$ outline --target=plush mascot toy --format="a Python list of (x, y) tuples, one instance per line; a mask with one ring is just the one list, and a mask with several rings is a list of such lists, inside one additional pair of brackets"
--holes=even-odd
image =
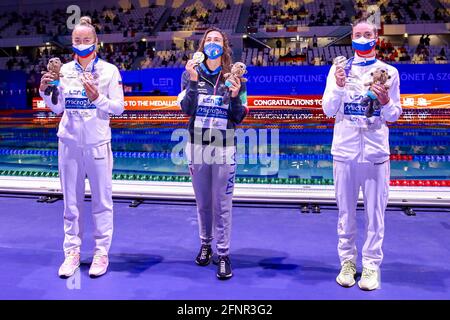
[(55, 80), (54, 80), (48, 83), (51, 84), (47, 87), (44, 93), (48, 96), (51, 95), (52, 103), (56, 105), (58, 103), (58, 99), (59, 93), (57, 86), (59, 85), (60, 78), (64, 76), (60, 73), (60, 71), (62, 64), (62, 63), (59, 58), (54, 57), (49, 60), (47, 67), (47, 71), (42, 71), (42, 74), (49, 72), (50, 72)]
[(365, 86), (369, 86), (369, 90), (367, 92), (365, 97), (361, 100), (360, 105), (366, 108), (365, 114), (368, 118), (373, 116), (374, 112), (380, 110), (381, 105), (371, 87), (375, 84), (379, 85), (383, 85), (386, 90), (390, 87), (386, 84), (387, 80), (391, 78), (388, 74), (386, 69), (378, 68), (373, 72), (372, 71), (371, 75), (373, 79), (372, 82), (366, 83)]
[[(238, 78), (242, 84), (243, 83), (247, 82), (247, 79), (243, 77), (245, 76), (243, 75), (247, 73), (246, 65), (244, 63), (240, 62), (235, 62), (231, 67), (231, 72), (229, 73), (224, 74), (225, 84), (225, 86), (230, 87), (231, 87), (231, 82), (228, 80), (232, 80), (236, 83)], [(224, 98), (224, 104), (228, 104), (230, 96), (229, 91), (228, 92)]]

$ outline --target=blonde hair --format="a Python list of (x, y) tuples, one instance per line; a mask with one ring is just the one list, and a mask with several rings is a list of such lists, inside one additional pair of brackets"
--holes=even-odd
[(358, 18), (354, 20), (355, 21), (351, 24), (352, 28), (352, 29), (359, 24), (360, 24), (364, 23), (369, 25), (372, 26), (374, 34), (377, 35), (378, 35), (378, 29), (376, 25), (370, 20), (371, 14), (370, 14), (367, 12), (363, 12), (361, 17)]
[(80, 19), (78, 24), (76, 24), (73, 30), (80, 26), (85, 26), (89, 28), (90, 28), (94, 35), (96, 40), (98, 39), (95, 27), (92, 24), (92, 19), (88, 16), (82, 16)]

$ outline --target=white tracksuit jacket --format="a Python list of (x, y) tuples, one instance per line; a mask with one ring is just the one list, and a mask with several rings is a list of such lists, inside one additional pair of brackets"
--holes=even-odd
[(40, 95), (51, 110), (57, 114), (64, 112), (59, 126), (58, 137), (63, 140), (70, 140), (76, 142), (78, 146), (91, 146), (100, 145), (111, 140), (111, 130), (109, 124), (109, 113), (120, 115), (124, 110), (124, 97), (120, 72), (117, 67), (101, 59), (96, 58), (86, 67), (86, 71), (94, 70), (94, 73), (99, 74), (98, 83), (99, 97), (90, 104), (84, 90), (81, 82), (78, 78), (81, 72), (79, 63), (74, 60), (63, 65), (60, 72), (64, 75), (60, 79), (60, 85), (58, 86), (60, 93), (59, 100), (57, 105), (53, 105), (50, 96), (46, 96), (40, 91)]
[[(337, 86), (334, 74), (336, 67), (332, 66), (328, 74), (326, 88), (323, 98), (322, 105), (324, 112), (327, 116), (336, 116), (332, 148), (331, 152), (334, 159), (342, 161), (355, 160), (362, 162), (380, 163), (389, 159), (389, 131), (385, 121), (392, 122), (397, 120), (402, 112), (400, 102), (399, 75), (397, 69), (381, 61), (377, 60), (374, 64), (366, 66), (351, 66), (351, 77), (346, 77), (350, 82), (343, 88)], [(375, 113), (373, 117), (369, 118), (369, 124), (365, 125), (364, 113), (358, 106), (358, 102), (365, 96), (367, 89), (363, 84), (371, 81), (371, 72), (378, 67), (385, 68), (391, 77), (388, 81), (390, 101), (387, 105), (382, 107), (381, 112)], [(355, 56), (353, 63), (360, 63), (365, 59)]]

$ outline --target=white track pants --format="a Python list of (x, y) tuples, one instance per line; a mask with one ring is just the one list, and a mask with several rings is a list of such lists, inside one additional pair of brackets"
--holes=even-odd
[(350, 162), (344, 162), (334, 161), (333, 169), (336, 198), (339, 212), (337, 231), (338, 235), (338, 252), (341, 264), (346, 260), (350, 260), (356, 264), (357, 254), (357, 249), (355, 244), (357, 231), (356, 220), (356, 210), (359, 191), (361, 186), (363, 192), (366, 221), (365, 233), (366, 237), (362, 252), (362, 261), (363, 267), (378, 270), (382, 262), (383, 256), (382, 246), (384, 235), (384, 215), (388, 200), (390, 172), (390, 162), (387, 161), (381, 164)]
[(59, 148), (58, 159), (60, 180), (64, 197), (64, 225), (65, 237), (63, 247), (64, 251), (67, 253), (73, 250), (79, 252), (81, 244), (83, 231), (82, 228), (83, 207), (85, 192), (85, 179), (87, 175), (89, 181), (92, 199), (91, 204), (94, 226), (95, 254), (108, 254), (111, 244), (113, 229), (112, 173), (113, 161), (111, 147), (110, 143), (104, 144), (100, 146), (88, 148), (78, 147), (76, 144), (59, 140)]
[[(211, 244), (214, 237), (214, 228), (217, 242), (217, 251), (219, 255), (228, 255), (229, 253), (231, 231), (232, 213), (232, 199), (234, 188), (236, 169), (235, 157), (235, 146), (215, 148), (215, 152), (211, 155), (208, 151), (207, 147), (188, 143), (186, 148), (186, 152), (189, 163), (189, 168), (196, 200), (198, 217), (200, 239), (202, 244)], [(206, 159), (201, 156), (206, 154)], [(215, 161), (220, 163), (211, 163)]]

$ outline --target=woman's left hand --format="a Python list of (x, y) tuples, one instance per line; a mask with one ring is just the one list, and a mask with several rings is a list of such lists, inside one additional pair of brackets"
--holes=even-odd
[(390, 98), (386, 89), (383, 85), (375, 84), (372, 87), (372, 89), (381, 105), (386, 105), (390, 100)]
[(229, 88), (231, 92), (231, 97), (236, 98), (238, 95), (241, 87), (241, 83), (239, 79), (240, 78), (233, 78), (235, 79), (231, 79), (227, 80), (231, 83), (231, 86)]
[(83, 77), (81, 77), (81, 81), (85, 89), (87, 97), (91, 102), (97, 99), (99, 95), (99, 93), (97, 87), (90, 81), (89, 81)]

